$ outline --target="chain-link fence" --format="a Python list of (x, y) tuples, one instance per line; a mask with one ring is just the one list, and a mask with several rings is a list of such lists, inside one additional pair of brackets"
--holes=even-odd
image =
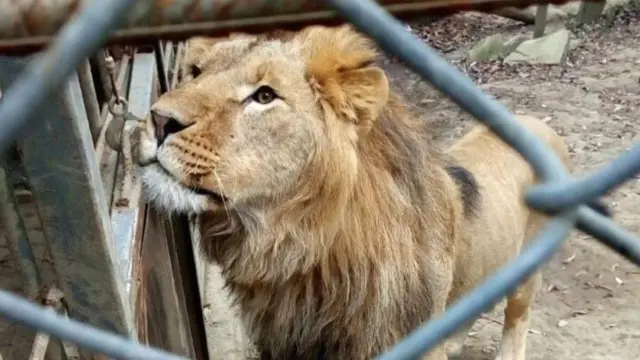
[[(640, 240), (585, 205), (629, 179), (640, 170), (640, 144), (634, 147), (595, 173), (580, 179), (571, 178), (553, 152), (515, 120), (505, 107), (482, 92), (467, 78), (416, 37), (408, 32), (400, 22), (378, 4), (369, 0), (327, 0), (328, 4), (359, 29), (376, 40), (385, 51), (396, 56), (468, 112), (487, 125), (501, 138), (526, 158), (542, 181), (527, 192), (526, 201), (533, 208), (551, 215), (546, 226), (520, 255), (450, 307), (445, 314), (428, 322), (377, 359), (415, 359), (451, 335), (462, 325), (475, 318), (502, 298), (547, 261), (567, 238), (574, 227), (593, 236), (640, 266)], [(10, 88), (6, 89), (0, 105), (0, 151), (5, 151), (24, 128), (36, 126), (41, 105), (78, 67), (86, 56), (98, 50), (130, 11), (137, 12), (138, 25), (150, 18), (151, 1), (114, 0), (90, 2), (60, 32), (43, 55), (33, 60)], [(0, 291), (0, 312), (4, 317), (62, 340), (116, 359), (177, 359), (181, 357), (142, 345), (129, 339), (59, 316), (6, 291)], [(270, 22), (284, 22), (283, 14), (252, 22), (221, 23), (220, 28), (242, 28), (252, 24), (256, 30)], [(318, 1), (308, 5), (309, 15), (303, 21), (326, 20), (334, 14), (324, 9)], [(404, 8), (390, 6), (392, 10), (436, 7), (436, 2), (405, 1)], [(226, 1), (202, 1), (200, 5), (209, 18), (213, 19), (211, 6), (220, 5)], [(116, 33), (115, 38), (135, 40), (140, 31), (124, 30)], [(9, 48), (12, 42), (0, 37), (0, 51)], [(172, 31), (161, 30), (146, 32), (147, 36), (159, 36)], [(196, 33), (206, 27), (194, 24), (187, 32)], [(9, 26), (3, 18), (0, 28), (6, 36)], [(36, 46), (47, 39), (34, 37), (31, 45)], [(300, 10), (298, 2), (283, 2), (296, 10)], [(243, 15), (254, 16), (257, 10), (247, 8)], [(244, 2), (237, 0), (234, 9), (245, 6)], [(454, 2), (460, 6), (469, 8), (470, 3)], [(493, 6), (504, 5), (508, 2), (493, 1)], [(172, 9), (171, 14), (179, 14), (180, 10)], [(44, 33), (56, 27), (50, 24)]]

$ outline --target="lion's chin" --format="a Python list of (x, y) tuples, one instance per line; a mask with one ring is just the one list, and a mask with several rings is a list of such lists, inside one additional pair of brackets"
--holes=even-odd
[(158, 163), (154, 163), (141, 168), (144, 193), (148, 201), (161, 209), (171, 213), (194, 214), (198, 214), (216, 208), (215, 201), (205, 194), (199, 193), (182, 185), (174, 178), (165, 172)]

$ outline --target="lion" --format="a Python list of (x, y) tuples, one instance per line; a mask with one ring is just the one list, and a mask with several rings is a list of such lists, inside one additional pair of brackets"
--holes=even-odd
[[(442, 314), (450, 304), (520, 252), (526, 241), (542, 228), (547, 218), (529, 210), (523, 200), (525, 190), (538, 180), (526, 160), (483, 125), (478, 125), (448, 149), (439, 150), (430, 142), (431, 132), (426, 123), (417, 117), (390, 86), (384, 71), (376, 65), (377, 50), (371, 40), (346, 24), (338, 27), (310, 26), (298, 32), (258, 35), (237, 34), (228, 38), (195, 40), (202, 46), (185, 59), (188, 80), (159, 98), (153, 105), (140, 139), (139, 158), (145, 194), (152, 204), (167, 211), (199, 215), (202, 254), (221, 267), (227, 285), (240, 310), (242, 320), (264, 359), (372, 359), (428, 320)], [(503, 333), (497, 360), (524, 360), (532, 303), (542, 280), (539, 272), (525, 280), (507, 299)], [(563, 139), (546, 124), (533, 116), (518, 116), (520, 122), (552, 148), (568, 167), (569, 155)], [(470, 323), (449, 340), (424, 355), (425, 359), (440, 360), (459, 355)]]

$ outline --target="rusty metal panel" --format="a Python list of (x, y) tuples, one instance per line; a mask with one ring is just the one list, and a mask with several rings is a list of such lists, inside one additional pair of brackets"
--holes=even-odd
[[(140, 0), (130, 13), (122, 29), (112, 34), (110, 42), (143, 42), (149, 44), (158, 36), (178, 40), (197, 34), (217, 34), (240, 30), (253, 32), (280, 27), (298, 27), (314, 23), (340, 23), (344, 21), (336, 12), (328, 9), (325, 2), (309, 0), (169, 0)], [(69, 18), (78, 7), (80, 0), (16, 0), (9, 2), (0, 2), (0, 14), (8, 14), (0, 17), (0, 52), (32, 51), (45, 45), (58, 28)], [(377, 0), (386, 9), (398, 17), (403, 19), (422, 16), (472, 10), (487, 11), (507, 6), (524, 7), (539, 3), (565, 3), (570, 0)]]
[[(106, 202), (77, 74), (74, 73), (56, 97), (48, 99), (39, 113), (44, 117), (42, 126), (30, 129), (18, 143), (26, 173), (32, 186), (32, 192), (42, 219), (44, 234), (50, 245), (53, 259), (60, 277), (60, 284), (68, 301), (69, 317), (128, 336), (132, 328), (132, 316), (120, 273), (115, 270), (117, 264)], [(3, 57), (0, 60), (0, 77), (5, 87), (13, 82), (24, 66), (25, 61)]]

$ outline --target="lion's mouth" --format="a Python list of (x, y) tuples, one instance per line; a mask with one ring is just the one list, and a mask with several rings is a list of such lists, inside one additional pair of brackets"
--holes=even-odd
[(227, 203), (228, 199), (223, 195), (219, 193), (212, 191), (211, 190), (193, 186), (187, 186), (183, 184), (174, 177), (160, 162), (156, 162), (160, 170), (165, 173), (165, 175), (174, 180), (178, 184), (198, 195), (205, 196), (218, 203)]
[(206, 196), (213, 200), (214, 202), (221, 203), (228, 203), (228, 199), (224, 196), (220, 194), (207, 189), (205, 189), (194, 187), (189, 187), (190, 190), (199, 195)]
[(228, 198), (224, 195), (214, 191), (197, 187), (187, 186), (182, 183), (158, 162), (156, 161), (141, 167), (142, 173), (142, 181), (148, 200), (169, 211), (175, 211), (185, 213), (199, 213), (211, 210), (212, 205), (215, 207), (223, 206), (227, 207), (230, 203)]

